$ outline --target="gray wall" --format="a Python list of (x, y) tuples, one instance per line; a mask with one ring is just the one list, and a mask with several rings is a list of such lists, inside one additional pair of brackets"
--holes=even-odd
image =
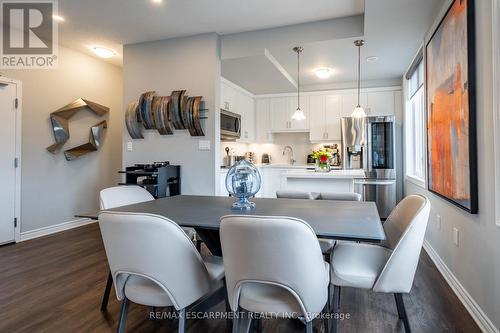
[[(21, 233), (74, 220), (74, 213), (98, 209), (98, 192), (102, 188), (116, 184), (119, 179), (116, 172), (121, 168), (121, 126), (123, 122), (122, 109), (122, 72), (120, 68), (75, 51), (59, 47), (59, 68), (51, 70), (11, 70), (1, 72), (5, 76), (22, 81), (23, 96), (21, 173), (22, 177), (21, 222)], [(109, 126), (105, 134), (104, 144), (101, 150), (71, 162), (66, 161), (62, 153), (53, 155), (44, 149), (54, 142), (49, 116), (51, 112), (73, 101), (80, 97), (85, 98), (110, 107)], [(100, 121), (93, 113), (86, 111), (78, 114), (70, 121), (70, 140), (64, 147), (65, 149), (88, 142), (89, 127)]]
[[(156, 130), (144, 130), (144, 139), (132, 141), (125, 127), (123, 127), (123, 165), (127, 166), (136, 163), (160, 161), (169, 161), (173, 164), (181, 164), (182, 194), (215, 194), (216, 166), (219, 159), (219, 125), (220, 119), (218, 105), (220, 85), (220, 44), (218, 34), (205, 34), (197, 36), (134, 44), (124, 46), (124, 105), (137, 100), (142, 92), (153, 90), (159, 95), (169, 95), (173, 90), (186, 89), (189, 96), (202, 95), (206, 106), (209, 110), (207, 114), (208, 119), (202, 122), (206, 137), (191, 137), (187, 130), (175, 130), (173, 136), (160, 136)], [(202, 151), (198, 149), (199, 140), (210, 140), (211, 151)], [(130, 140), (133, 144), (133, 151), (127, 151), (127, 144)]]
[[(429, 197), (432, 203), (431, 217), (427, 231), (426, 239), (493, 323), (500, 330), (500, 228), (495, 225), (495, 215), (494, 196), (495, 198), (493, 159), (494, 154), (492, 93), (492, 49), (491, 0), (476, 1), (476, 31), (477, 67), (477, 131), (479, 202), (479, 214), (471, 215), (457, 208), (411, 182), (406, 181), (406, 194), (420, 193)], [(453, 244), (453, 227), (458, 228), (460, 234), (459, 247)], [(437, 213), (442, 217), (442, 226), (439, 231), (436, 222)]]

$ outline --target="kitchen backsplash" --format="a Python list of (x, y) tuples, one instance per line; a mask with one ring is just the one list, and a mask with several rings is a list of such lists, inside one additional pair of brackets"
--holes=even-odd
[[(270, 154), (272, 159), (271, 164), (281, 164), (289, 162), (289, 151), (283, 156), (283, 150), (286, 145), (292, 146), (294, 158), (297, 164), (303, 165), (306, 164), (307, 155), (311, 153), (312, 151), (330, 143), (316, 144), (309, 142), (309, 133), (284, 133), (282, 134), (274, 134), (274, 143), (255, 144), (251, 144), (235, 142), (221, 142), (221, 153), (222, 159), (226, 154), (225, 147), (229, 147), (235, 155), (243, 155), (247, 152), (254, 152), (256, 157), (256, 163), (260, 163), (262, 154), (266, 153)], [(223, 162), (221, 159), (221, 165)]]

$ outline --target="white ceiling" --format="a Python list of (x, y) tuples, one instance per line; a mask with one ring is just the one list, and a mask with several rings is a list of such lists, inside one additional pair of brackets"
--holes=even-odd
[[(364, 18), (364, 36), (360, 36), (366, 41), (362, 49), (361, 75), (363, 81), (393, 82), (397, 79), (401, 78), (423, 41), (424, 35), (434, 19), (434, 15), (443, 3), (443, 0), (366, 0)], [(356, 38), (336, 39), (302, 44), (304, 50), (301, 55), (301, 84), (305, 90), (309, 90), (307, 86), (312, 86), (316, 89), (321, 89), (321, 84), (328, 88), (334, 83), (354, 83), (357, 79), (357, 49), (353, 43)], [(297, 88), (290, 84), (286, 87), (278, 87), (267, 83), (273, 80), (264, 80), (252, 63), (252, 59), (248, 58), (238, 63), (242, 68), (236, 68), (234, 64), (228, 66), (228, 60), (222, 60), (222, 74), (227, 79), (241, 85), (246, 89), (256, 94), (260, 94), (293, 91)], [(275, 47), (269, 45), (268, 50), (293, 78), (297, 79), (297, 61), (296, 54), (288, 47)], [(320, 79), (315, 76), (314, 70), (321, 67), (329, 67), (333, 69), (333, 73), (329, 79)], [(380, 59), (374, 63), (367, 62), (365, 58), (376, 55)]]
[(90, 53), (90, 46), (99, 45), (114, 49), (119, 55), (109, 61), (118, 65), (122, 63), (122, 45), (126, 44), (213, 32), (227, 34), (275, 27), (360, 14), (364, 9), (364, 0), (310, 0), (306, 3), (302, 0), (253, 0), (249, 1), (221, 0), (212, 1), (204, 0), (165, 0), (159, 5), (149, 0), (59, 0), (59, 12), (66, 20), (59, 25), (59, 35), (60, 43), (71, 48)]

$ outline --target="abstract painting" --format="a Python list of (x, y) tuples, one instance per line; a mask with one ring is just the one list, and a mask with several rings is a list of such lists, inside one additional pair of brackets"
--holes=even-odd
[(474, 20), (474, 0), (454, 0), (426, 46), (426, 86), (428, 133), (428, 190), (440, 196), (471, 213), (477, 213), (478, 208), (477, 187), (476, 119), (475, 108), (475, 73)]

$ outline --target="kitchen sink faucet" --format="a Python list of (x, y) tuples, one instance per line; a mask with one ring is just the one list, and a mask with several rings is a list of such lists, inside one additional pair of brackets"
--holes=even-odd
[(289, 158), (289, 162), (292, 166), (297, 161), (294, 158), (293, 152), (293, 148), (290, 146), (288, 145), (283, 148), (283, 155), (284, 157), (288, 149), (290, 154)]

